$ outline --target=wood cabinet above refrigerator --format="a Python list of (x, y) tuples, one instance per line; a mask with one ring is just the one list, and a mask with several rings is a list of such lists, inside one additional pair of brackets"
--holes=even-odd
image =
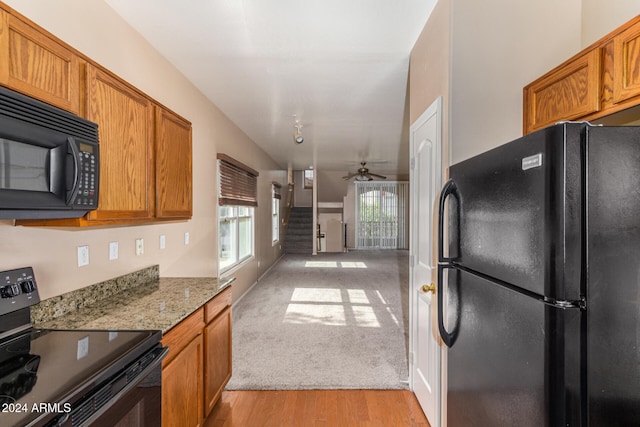
[[(523, 133), (527, 134), (557, 122), (565, 120), (595, 120), (640, 105), (640, 14), (623, 25), (523, 88)], [(640, 113), (635, 117), (640, 118)]]

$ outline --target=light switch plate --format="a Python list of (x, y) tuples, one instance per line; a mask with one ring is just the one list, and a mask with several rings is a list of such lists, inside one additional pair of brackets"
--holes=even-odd
[(85, 357), (86, 357), (89, 352), (89, 336), (86, 336), (78, 340), (77, 351), (77, 360), (79, 360)]
[(138, 239), (137, 238), (135, 242), (136, 246), (136, 255), (143, 255), (144, 251), (144, 240), (141, 238)]
[(117, 241), (115, 242), (110, 242), (109, 245), (109, 260), (117, 260), (119, 255), (119, 246)]
[(187, 245), (190, 243), (190, 237), (189, 232), (185, 232), (184, 235), (184, 244)]
[(77, 255), (78, 267), (89, 265), (89, 246), (84, 245), (86, 246), (78, 246), (77, 251)]
[(164, 234), (163, 234), (159, 236), (159, 245), (160, 249), (165, 249), (166, 247), (166, 238)]

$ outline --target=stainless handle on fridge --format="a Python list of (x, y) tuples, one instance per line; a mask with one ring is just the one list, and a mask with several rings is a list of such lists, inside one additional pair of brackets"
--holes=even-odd
[(450, 334), (446, 329), (444, 323), (444, 316), (443, 312), (444, 304), (444, 298), (443, 273), (445, 269), (449, 268), (451, 267), (447, 265), (441, 264), (438, 267), (438, 278), (437, 276), (438, 284), (438, 290), (437, 294), (438, 302), (438, 314), (437, 316), (439, 333), (442, 339), (446, 346), (450, 348), (453, 344), (455, 340), (456, 334), (455, 330)]
[(446, 200), (449, 195), (455, 195), (457, 190), (457, 186), (453, 180), (449, 180), (444, 186), (440, 194), (439, 202), (438, 219), (438, 263), (444, 263), (452, 261), (452, 258), (444, 256), (444, 247), (445, 243), (444, 238), (444, 218), (445, 204)]
[(438, 328), (441, 338), (447, 347), (451, 347), (455, 340), (455, 330), (451, 334), (446, 329), (444, 323), (444, 292), (445, 288), (444, 283), (444, 270), (450, 267), (450, 263), (454, 260), (450, 257), (444, 257), (444, 250), (445, 241), (444, 230), (444, 218), (446, 198), (450, 195), (456, 195), (457, 187), (453, 180), (449, 180), (444, 186), (440, 194), (438, 214), (438, 278), (437, 287), (440, 292), (437, 292), (438, 302)]

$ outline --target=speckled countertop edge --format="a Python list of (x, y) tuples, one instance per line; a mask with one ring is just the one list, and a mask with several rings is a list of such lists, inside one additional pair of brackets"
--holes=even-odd
[(82, 307), (51, 319), (32, 319), (35, 328), (44, 329), (88, 329), (111, 330), (161, 330), (164, 334), (170, 329), (225, 289), (233, 282), (234, 278), (219, 278), (204, 277), (200, 278), (159, 278), (143, 284), (131, 287)]

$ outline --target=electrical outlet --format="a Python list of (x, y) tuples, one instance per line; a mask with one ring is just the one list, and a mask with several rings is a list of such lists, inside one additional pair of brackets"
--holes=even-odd
[(159, 245), (160, 249), (165, 249), (166, 247), (166, 238), (164, 234), (159, 236)]
[(185, 232), (184, 235), (184, 244), (187, 245), (190, 243), (190, 237), (189, 232)]
[(140, 239), (136, 239), (135, 243), (136, 245), (136, 255), (143, 255), (144, 251), (144, 242), (142, 238), (138, 238)]
[(116, 242), (110, 242), (109, 245), (109, 260), (117, 260), (118, 258), (118, 250), (119, 248), (117, 240)]
[(89, 265), (89, 246), (78, 246), (77, 251), (77, 255), (78, 267)]

